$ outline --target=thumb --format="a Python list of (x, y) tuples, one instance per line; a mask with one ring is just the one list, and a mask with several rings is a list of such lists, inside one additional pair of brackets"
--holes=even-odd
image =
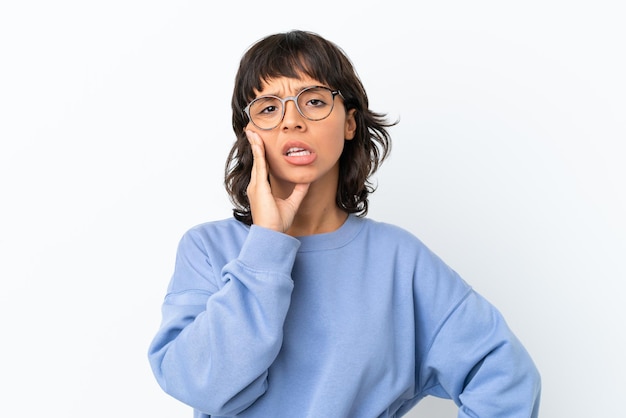
[(307, 184), (296, 184), (290, 196), (286, 200), (296, 211), (299, 207), (307, 193), (309, 188), (310, 184), (306, 183)]

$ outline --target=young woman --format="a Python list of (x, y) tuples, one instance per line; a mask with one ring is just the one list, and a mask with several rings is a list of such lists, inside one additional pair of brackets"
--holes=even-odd
[(389, 152), (390, 140), (384, 115), (370, 111), (365, 91), (349, 59), (336, 45), (311, 32), (293, 31), (268, 36), (251, 47), (242, 57), (232, 98), (233, 126), (237, 139), (227, 159), (225, 184), (235, 207), (233, 218), (202, 224), (191, 229), (181, 238), (174, 271), (162, 308), (162, 324), (150, 347), (149, 358), (155, 377), (165, 392), (194, 408), (194, 417), (345, 418), (401, 417), (428, 394), (451, 399), (459, 406), (459, 417), (537, 417), (540, 393), (540, 377), (528, 353), (507, 326), (500, 313), (412, 234), (398, 227), (366, 218), (371, 187), (368, 180)]

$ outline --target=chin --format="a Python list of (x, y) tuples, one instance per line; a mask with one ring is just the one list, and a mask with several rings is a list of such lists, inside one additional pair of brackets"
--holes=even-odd
[(310, 177), (300, 177), (296, 178), (293, 178), (280, 180), (280, 182), (286, 185), (287, 184), (294, 186), (297, 184), (311, 184), (315, 182), (315, 179)]
[(276, 184), (281, 183), (286, 186), (288, 184), (292, 185), (299, 184), (327, 183), (336, 186), (338, 173), (335, 176), (332, 172), (321, 173), (317, 170), (307, 170), (307, 172), (294, 173), (293, 171), (288, 173), (283, 173), (279, 176), (275, 175), (271, 175), (270, 183)]
[(305, 183), (313, 183), (316, 179), (315, 175), (311, 174), (303, 173), (298, 174), (290, 173), (291, 174), (276, 176), (278, 175), (270, 175), (270, 183), (296, 184)]

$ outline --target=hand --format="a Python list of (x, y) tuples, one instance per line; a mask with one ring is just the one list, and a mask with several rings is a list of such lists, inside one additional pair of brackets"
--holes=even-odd
[(247, 194), (250, 204), (251, 211), (254, 224), (260, 226), (285, 233), (291, 226), (299, 207), (307, 193), (310, 184), (296, 184), (290, 196), (285, 199), (278, 198), (273, 195), (271, 189), (268, 179), (268, 165), (265, 158), (265, 153), (264, 144), (262, 138), (255, 132), (247, 130), (246, 134), (252, 150), (253, 156), (253, 164), (251, 174), (250, 182), (247, 188)]

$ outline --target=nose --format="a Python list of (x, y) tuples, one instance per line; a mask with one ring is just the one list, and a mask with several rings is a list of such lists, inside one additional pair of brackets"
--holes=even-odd
[(303, 125), (303, 117), (300, 113), (297, 107), (296, 103), (295, 98), (291, 98), (284, 103), (284, 114), (282, 124), (284, 128), (301, 128)]

